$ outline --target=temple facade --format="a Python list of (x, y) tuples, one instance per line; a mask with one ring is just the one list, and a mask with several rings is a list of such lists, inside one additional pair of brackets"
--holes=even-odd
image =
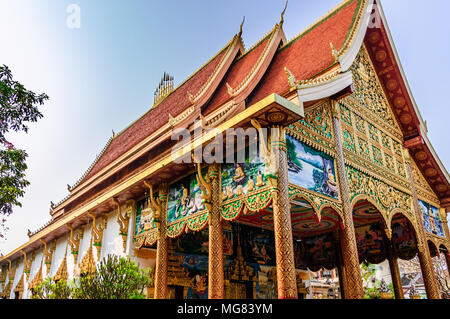
[(242, 29), (212, 58), (175, 89), (171, 75), (165, 74), (155, 93), (154, 106), (124, 130), (113, 136), (91, 166), (75, 184), (68, 187), (69, 195), (58, 203), (51, 205), (49, 222), (34, 232), (28, 231), (29, 241), (0, 258), (0, 293), (5, 298), (30, 298), (34, 287), (48, 276), (58, 280), (93, 272), (101, 259), (109, 254), (133, 257), (141, 266), (154, 268), (153, 285), (147, 289), (149, 298), (197, 298), (294, 299), (311, 297), (309, 271), (332, 270), (338, 276), (340, 297), (348, 299), (364, 298), (360, 264), (388, 261), (395, 298), (404, 298), (397, 259), (409, 260), (418, 255), (427, 298), (441, 299), (432, 259), (443, 254), (450, 265), (450, 246), (447, 213), (450, 209), (450, 178), (427, 137), (427, 127), (420, 114), (402, 69), (380, 2), (376, 0), (348, 0), (288, 42), (283, 31), (283, 12), (279, 22), (256, 44), (246, 50), (241, 37)]

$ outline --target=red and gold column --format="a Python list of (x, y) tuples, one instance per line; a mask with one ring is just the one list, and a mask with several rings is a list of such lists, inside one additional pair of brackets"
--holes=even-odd
[(442, 221), (442, 227), (443, 227), (447, 243), (446, 248), (448, 249), (447, 250), (444, 255), (445, 255), (447, 267), (449, 274), (450, 276), (450, 250), (449, 252), (450, 246), (450, 234), (448, 224), (447, 214), (445, 209), (443, 208), (441, 208), (441, 214), (440, 214)]
[(223, 256), (223, 241), (222, 222), (220, 214), (220, 183), (219, 164), (213, 164), (209, 167), (208, 172), (211, 183), (211, 209), (209, 213), (209, 257), (208, 288), (208, 295), (209, 299), (224, 299), (224, 279)]
[(332, 99), (333, 130), (335, 139), (337, 156), (336, 160), (337, 164), (337, 172), (340, 188), (340, 193), (343, 206), (343, 220), (344, 228), (341, 232), (341, 239), (343, 267), (345, 272), (346, 284), (346, 291), (344, 294), (347, 299), (363, 299), (364, 295), (361, 272), (357, 248), (356, 241), (355, 230), (353, 222), (352, 208), (350, 202), (349, 191), (343, 153), (339, 117), (338, 103)]
[(341, 230), (336, 230), (333, 234), (335, 242), (336, 247), (337, 265), (339, 280), (341, 299), (347, 299), (346, 292), (347, 292), (346, 273), (344, 269), (344, 263), (342, 257), (342, 250), (340, 238), (341, 238), (340, 231)]
[(168, 263), (168, 249), (169, 239), (167, 235), (167, 212), (168, 190), (168, 184), (161, 184), (159, 190), (159, 195), (160, 223), (158, 229), (158, 236), (156, 258), (155, 281), (155, 286), (154, 299), (166, 299), (168, 290), (167, 287)]
[(277, 179), (269, 178), (272, 186), (273, 206), (273, 216), (275, 243), (278, 292), (278, 299), (298, 299), (293, 245), (292, 226), (291, 222), (289, 196), (288, 179), (285, 131), (282, 127), (275, 127), (271, 129), (271, 156), (273, 160), (277, 158), (278, 170)]
[(408, 176), (410, 180), (412, 194), (413, 196), (413, 205), (417, 223), (417, 233), (418, 255), (426, 291), (428, 299), (440, 299), (440, 295), (435, 275), (432, 261), (429, 249), (423, 224), (423, 217), (420, 210), (411, 167), (409, 152), (406, 148), (403, 152), (406, 164)]
[(390, 271), (394, 292), (395, 299), (404, 299), (404, 295), (403, 291), (401, 278), (396, 254), (392, 244), (391, 235), (389, 231), (385, 229), (384, 243), (386, 248), (387, 258), (389, 263)]

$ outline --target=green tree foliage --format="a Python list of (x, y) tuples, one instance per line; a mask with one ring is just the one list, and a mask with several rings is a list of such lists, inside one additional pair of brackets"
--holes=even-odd
[(151, 284), (152, 280), (150, 276), (151, 268), (142, 269), (129, 258), (119, 257), (115, 255), (109, 255), (100, 261), (96, 271), (93, 275), (83, 275), (76, 277), (71, 281), (60, 280), (56, 282), (50, 278), (46, 278), (41, 284), (34, 288), (33, 295), (33, 299), (132, 299), (145, 299), (144, 289)]
[(42, 283), (37, 286), (33, 288), (32, 299), (67, 299), (71, 298), (74, 293), (74, 287), (72, 282), (68, 282), (64, 280), (55, 281), (50, 277), (45, 279)]
[(38, 106), (43, 104), (49, 97), (45, 94), (37, 94), (24, 88), (22, 84), (14, 80), (11, 72), (7, 66), (0, 66), (0, 214), (2, 217), (0, 220), (0, 238), (4, 237), (5, 227), (5, 216), (11, 215), (13, 206), (22, 206), (18, 199), (24, 195), (24, 189), (29, 183), (25, 178), (26, 162), (27, 154), (24, 150), (16, 149), (14, 145), (6, 139), (6, 134), (12, 131), (15, 132), (21, 131), (28, 132), (28, 123), (34, 122), (43, 117), (42, 113), (39, 111)]
[(151, 283), (150, 274), (150, 269), (142, 269), (129, 258), (119, 257), (115, 255), (109, 255), (101, 261), (93, 276), (84, 276), (80, 277), (75, 297), (83, 299), (119, 299), (144, 298), (143, 290)]

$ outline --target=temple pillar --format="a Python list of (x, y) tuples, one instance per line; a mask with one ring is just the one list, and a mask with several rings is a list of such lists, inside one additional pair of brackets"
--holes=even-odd
[(447, 272), (448, 271), (450, 277), (450, 253), (447, 249), (447, 252), (446, 250), (444, 254), (445, 256), (447, 268)]
[(444, 255), (445, 255), (447, 267), (449, 274), (450, 277), (450, 250), (449, 252), (450, 246), (450, 234), (448, 224), (447, 213), (445, 209), (443, 208), (440, 209), (440, 214), (442, 222), (442, 225), (447, 243), (446, 248), (447, 249)]
[(440, 295), (435, 275), (432, 261), (427, 241), (423, 223), (423, 217), (420, 209), (412, 172), (409, 153), (408, 149), (404, 149), (403, 152), (405, 160), (407, 171), (411, 186), (412, 196), (414, 211), (417, 223), (417, 233), (418, 255), (422, 274), (428, 299), (440, 299)]
[(337, 156), (336, 160), (337, 166), (337, 174), (339, 182), (341, 199), (343, 207), (343, 220), (344, 228), (341, 232), (341, 240), (343, 267), (345, 272), (346, 284), (346, 291), (344, 295), (349, 299), (363, 299), (364, 295), (361, 272), (356, 241), (355, 228), (354, 229), (352, 210), (349, 194), (349, 190), (345, 168), (345, 165), (341, 137), (339, 107), (337, 101), (331, 100), (332, 113), (333, 119), (333, 130), (335, 139)]
[(298, 299), (294, 254), (292, 228), (290, 210), (287, 162), (287, 158), (285, 134), (285, 130), (281, 127), (275, 127), (271, 129), (271, 159), (277, 159), (278, 169), (277, 178), (268, 177), (272, 186), (273, 206), (273, 219), (275, 243), (277, 277), (278, 299)]
[(347, 292), (346, 275), (345, 277), (344, 263), (342, 257), (342, 250), (340, 238), (341, 237), (340, 232), (340, 230), (338, 230), (333, 233), (336, 247), (336, 262), (338, 271), (339, 283), (340, 289), (341, 299), (347, 299), (346, 292)]
[(385, 245), (387, 257), (389, 265), (390, 271), (394, 292), (395, 299), (404, 299), (404, 296), (402, 284), (398, 263), (397, 257), (393, 247), (392, 240), (387, 235), (388, 231), (389, 230), (385, 229), (384, 243)]
[(209, 213), (209, 246), (208, 291), (208, 295), (209, 299), (224, 299), (224, 278), (223, 255), (223, 239), (222, 222), (220, 214), (220, 183), (219, 164), (212, 164), (209, 168), (208, 172), (211, 183), (211, 209)]
[(167, 235), (167, 211), (168, 191), (168, 187), (165, 183), (159, 187), (160, 214), (160, 218), (158, 230), (158, 236), (156, 257), (155, 278), (155, 282), (154, 299), (166, 299), (168, 295), (167, 279), (168, 271), (168, 251), (169, 239)]

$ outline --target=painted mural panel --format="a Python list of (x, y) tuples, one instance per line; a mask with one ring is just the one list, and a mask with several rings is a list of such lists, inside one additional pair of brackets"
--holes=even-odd
[(195, 174), (187, 176), (181, 180), (169, 186), (168, 206), (167, 215), (167, 222), (169, 223), (174, 222), (182, 218), (199, 212), (206, 208), (202, 202), (202, 194)]
[(356, 238), (359, 256), (360, 262), (365, 260), (371, 263), (376, 264), (380, 263), (386, 259), (385, 250), (382, 231), (380, 224), (372, 224), (370, 225), (362, 226), (356, 228)]
[(445, 237), (443, 229), (442, 222), (440, 218), (438, 208), (435, 207), (419, 199), (419, 205), (423, 218), (423, 222), (425, 231), (432, 233), (439, 236)]
[(295, 264), (297, 269), (316, 271), (320, 270), (322, 267), (330, 270), (336, 267), (336, 248), (331, 234), (326, 234), (298, 240), (294, 240), (294, 246)]
[(277, 298), (276, 283), (276, 268), (275, 243), (273, 231), (241, 224), (231, 223), (231, 227), (233, 239), (233, 246), (232, 255), (226, 256), (225, 263), (225, 276), (230, 282), (240, 285), (244, 284), (254, 286), (254, 299)]
[(412, 227), (408, 222), (404, 220), (394, 221), (392, 224), (392, 240), (394, 248), (398, 257), (405, 260), (409, 260), (416, 256), (417, 252), (417, 244), (415, 236)]
[(241, 195), (251, 192), (267, 185), (267, 179), (265, 175), (265, 166), (262, 162), (257, 152), (250, 153), (248, 146), (245, 150), (245, 163), (226, 163), (222, 164), (222, 175), (221, 179), (222, 187), (222, 200), (228, 200)]
[(171, 278), (177, 278), (180, 280), (176, 283), (185, 287), (185, 298), (190, 299), (207, 299), (208, 295), (208, 229), (198, 232), (190, 232), (172, 240), (173, 246), (169, 251), (169, 284), (171, 284)]
[(338, 186), (337, 186), (334, 162), (332, 158), (324, 153), (316, 150), (290, 136), (286, 136), (288, 161), (289, 181), (294, 184), (312, 191), (334, 198), (338, 198)]
[(156, 227), (155, 223), (153, 221), (153, 212), (151, 208), (149, 206), (149, 199), (147, 196), (146, 198), (141, 200), (137, 202), (137, 208), (135, 226), (135, 236), (139, 235), (143, 233), (148, 230), (152, 229)]

